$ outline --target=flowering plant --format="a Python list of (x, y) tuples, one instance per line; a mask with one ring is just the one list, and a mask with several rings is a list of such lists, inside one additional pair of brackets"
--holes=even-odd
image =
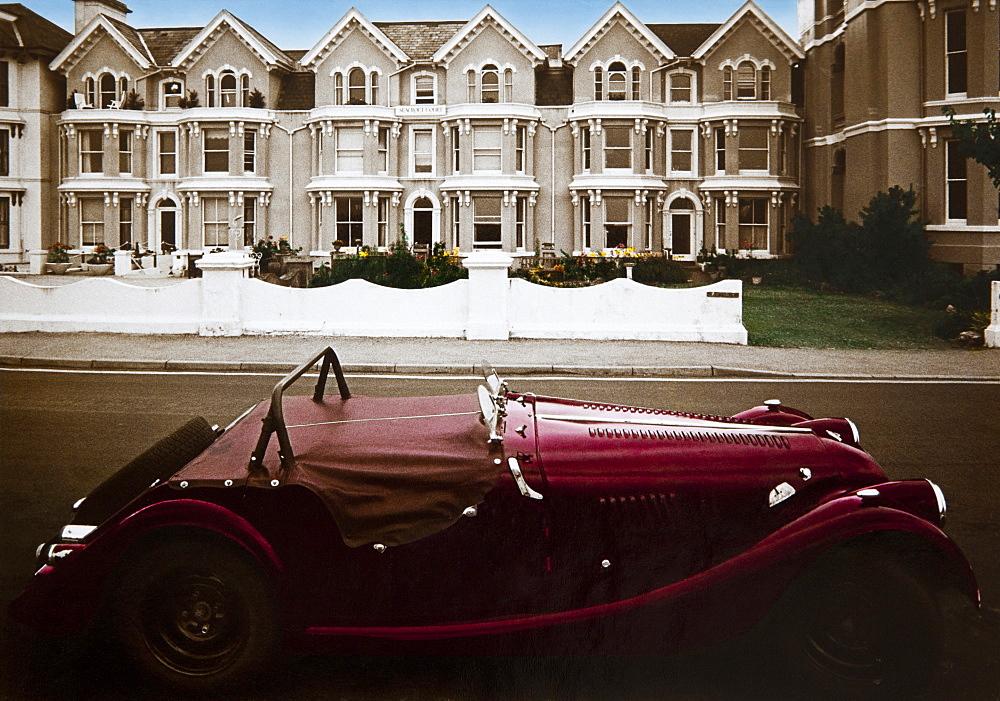
[(47, 250), (48, 250), (46, 261), (50, 263), (70, 263), (68, 252), (73, 249), (70, 245), (59, 242), (57, 242), (50, 245)]
[(112, 262), (112, 257), (115, 250), (108, 247), (101, 242), (94, 247), (90, 257), (86, 260), (88, 264), (107, 264)]

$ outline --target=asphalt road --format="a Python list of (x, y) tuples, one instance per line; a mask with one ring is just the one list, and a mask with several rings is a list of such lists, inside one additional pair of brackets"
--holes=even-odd
[[(275, 376), (87, 373), (1, 370), (0, 377), (0, 599), (0, 699), (87, 699), (176, 698), (143, 685), (99, 637), (79, 636), (57, 642), (37, 637), (9, 622), (4, 611), (32, 571), (34, 547), (66, 522), (70, 505), (117, 468), (196, 413), (222, 426), (271, 391)], [(1000, 424), (1000, 384), (831, 382), (546, 380), (534, 378), (512, 381), (514, 389), (655, 407), (729, 415), (773, 396), (817, 416), (849, 416), (859, 425), (863, 443), (892, 478), (927, 477), (941, 485), (949, 499), (948, 531), (968, 555), (980, 579), (986, 610), (982, 616), (962, 615), (953, 624), (949, 652), (939, 680), (927, 699), (1000, 699), (1000, 552), (997, 548), (1000, 518), (995, 508), (1000, 492), (1000, 453), (997, 449), (997, 428)], [(691, 655), (662, 659), (353, 657), (336, 659), (312, 657), (289, 660), (252, 693), (238, 698), (340, 699), (728, 699), (773, 698), (773, 691), (757, 672), (753, 652), (738, 644)], [(445, 394), (474, 390), (475, 378), (388, 379), (351, 377), (353, 392), (372, 395)]]

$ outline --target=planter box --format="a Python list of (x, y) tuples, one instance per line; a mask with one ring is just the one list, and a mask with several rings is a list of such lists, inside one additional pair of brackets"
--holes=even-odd
[(68, 262), (64, 263), (54, 263), (46, 262), (45, 264), (47, 273), (54, 274), (65, 274), (72, 265), (73, 264)]
[(98, 276), (106, 275), (113, 269), (113, 263), (92, 264), (83, 262), (82, 267), (89, 275)]

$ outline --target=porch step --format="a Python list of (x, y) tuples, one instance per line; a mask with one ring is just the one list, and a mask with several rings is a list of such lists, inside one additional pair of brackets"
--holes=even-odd
[(688, 261), (683, 261), (679, 263), (681, 267), (687, 275), (689, 282), (696, 284), (709, 284), (713, 281), (711, 275), (701, 269), (696, 263)]

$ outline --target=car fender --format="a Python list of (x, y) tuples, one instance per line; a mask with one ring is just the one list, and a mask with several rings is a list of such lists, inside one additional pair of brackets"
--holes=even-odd
[[(440, 639), (473, 635), (497, 634), (584, 621), (623, 614), (649, 606), (660, 605), (682, 597), (701, 594), (736, 584), (770, 587), (772, 605), (795, 575), (829, 548), (861, 536), (882, 532), (899, 532), (912, 534), (934, 547), (950, 570), (951, 577), (976, 606), (980, 604), (980, 594), (972, 568), (963, 554), (944, 532), (924, 519), (898, 508), (866, 505), (864, 497), (854, 493), (830, 500), (781, 528), (742, 553), (681, 581), (626, 599), (580, 609), (496, 620), (413, 627), (315, 627), (305, 632), (307, 636), (355, 636), (403, 640)], [(745, 618), (759, 617), (764, 611), (753, 612), (744, 610), (733, 614)]]
[(64, 635), (78, 631), (90, 623), (101, 606), (109, 581), (122, 558), (134, 544), (149, 536), (168, 535), (168, 530), (204, 531), (226, 539), (245, 550), (259, 562), (273, 584), (277, 585), (284, 568), (279, 557), (270, 544), (247, 520), (232, 511), (214, 503), (192, 499), (178, 499), (158, 502), (142, 508), (120, 520), (107, 523), (94, 533), (92, 540), (62, 559), (57, 566), (43, 565), (20, 596), (12, 602), (9, 612), (12, 619), (47, 634)]

